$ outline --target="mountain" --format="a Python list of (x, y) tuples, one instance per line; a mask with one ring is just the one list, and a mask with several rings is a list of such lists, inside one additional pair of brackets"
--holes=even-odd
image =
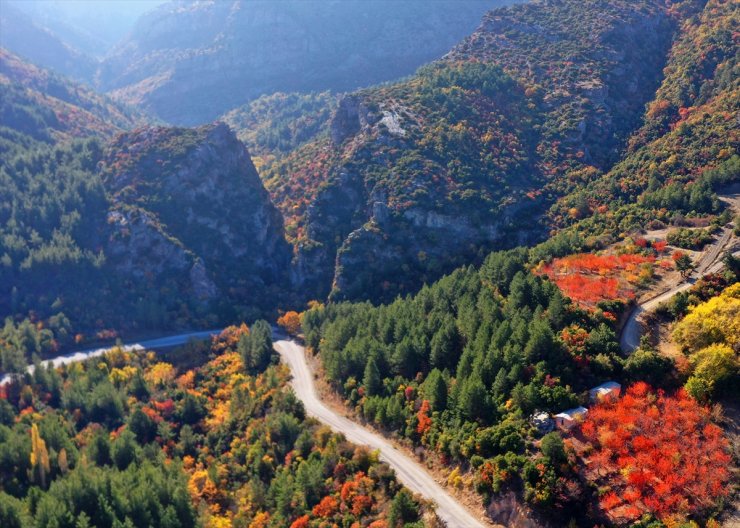
[[(4, 6), (9, 6), (29, 16), (36, 25), (53, 34), (69, 46), (95, 59), (101, 58), (130, 31), (139, 16), (165, 2), (167, 0), (104, 0), (100, 1), (88, 0), (3, 0)], [(27, 40), (32, 35), (26, 35)]]
[(189, 292), (200, 300), (221, 302), (230, 297), (232, 305), (261, 305), (266, 303), (258, 296), (267, 294), (266, 285), (273, 285), (285, 279), (292, 252), (283, 236), (282, 218), (270, 201), (245, 148), (224, 124), (214, 124), (192, 129), (170, 128), (144, 128), (120, 135), (109, 146), (101, 164), (102, 180), (111, 201), (107, 224), (111, 228), (107, 253), (116, 270), (137, 284), (155, 290), (177, 277), (184, 289), (177, 294)]
[(146, 121), (140, 113), (95, 92), (89, 88), (27, 62), (4, 49), (0, 48), (0, 124), (4, 128), (14, 129), (39, 140), (50, 142), (66, 139), (93, 136), (108, 138), (125, 129), (131, 128)]
[(334, 111), (328, 129), (262, 167), (261, 175), (286, 220), (286, 232), (298, 249), (294, 279), (321, 297), (330, 291), (333, 299), (354, 299), (369, 296), (374, 300), (389, 300), (460, 265), (480, 258), (490, 249), (532, 242), (546, 236), (548, 227), (537, 222), (554, 200), (601, 176), (618, 160), (630, 136), (640, 125), (643, 110), (659, 86), (673, 37), (685, 14), (656, 0), (589, 2), (543, 0), (494, 10), (485, 16), (479, 28), (443, 58), (419, 70), (414, 76), (393, 84), (361, 90), (343, 97)]
[(0, 212), (0, 285), (0, 312), (4, 314), (31, 313), (44, 319), (62, 312), (78, 330), (113, 326), (119, 329), (166, 327), (194, 324), (212, 326), (225, 319), (251, 316), (275, 308), (278, 286), (286, 281), (291, 251), (283, 236), (282, 219), (272, 204), (244, 147), (225, 125), (209, 125), (194, 129), (147, 127), (118, 135), (107, 147), (94, 138), (45, 148), (41, 143), (29, 149), (17, 148), (0, 166), (2, 205)]
[(289, 0), (281, 2), (231, 0), (196, 2), (172, 1), (142, 16), (127, 39), (121, 42), (103, 61), (98, 77), (100, 88), (123, 100), (137, 104), (164, 120), (175, 124), (192, 125), (210, 121), (226, 111), (261, 95), (276, 92), (343, 91), (394, 79), (412, 73), (415, 68), (442, 55), (473, 29), (485, 10), (499, 2), (488, 0), (466, 0), (425, 2), (418, 0), (395, 2), (348, 0), (313, 1)]
[[(642, 229), (651, 224), (680, 223), (682, 217), (718, 212), (720, 208), (715, 191), (724, 184), (740, 180), (740, 130), (737, 119), (740, 109), (740, 60), (735, 29), (740, 21), (740, 13), (731, 1), (712, 0), (705, 3), (683, 4), (683, 21), (669, 54), (662, 81), (648, 105), (640, 126), (630, 138), (623, 158), (602, 176), (575, 189), (556, 204), (548, 214), (553, 226), (558, 229), (570, 225), (583, 234), (613, 240), (626, 231)], [(575, 207), (581, 209), (584, 217), (567, 214)]]
[(56, 34), (48, 29), (38, 24), (36, 20), (7, 2), (3, 2), (0, 12), (0, 47), (4, 48), (41, 67), (48, 68), (77, 81), (91, 82), (98, 67), (97, 61), (91, 57), (70, 45)]
[(77, 328), (93, 328), (101, 324), (123, 328), (186, 324), (197, 320), (212, 327), (218, 318), (231, 319), (234, 313), (250, 314), (275, 307), (277, 294), (271, 289), (286, 281), (292, 251), (284, 239), (282, 218), (270, 200), (244, 146), (224, 124), (188, 129), (143, 126), (142, 117), (78, 84), (26, 63), (2, 49), (0, 53), (0, 151), (3, 155), (0, 164), (0, 314), (34, 313), (43, 319), (63, 312)]

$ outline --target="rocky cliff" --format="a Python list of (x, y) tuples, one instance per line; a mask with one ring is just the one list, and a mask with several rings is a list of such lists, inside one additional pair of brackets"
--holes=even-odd
[(157, 287), (163, 284), (177, 284), (182, 293), (200, 303), (215, 300), (219, 297), (247, 305), (263, 304), (266, 288), (280, 283), (287, 275), (291, 252), (283, 236), (282, 219), (263, 187), (245, 148), (224, 124), (213, 124), (194, 129), (162, 128), (143, 128), (118, 136), (109, 147), (102, 163), (103, 182), (113, 204), (108, 219), (110, 231), (107, 252), (116, 270), (138, 282)]
[(548, 229), (537, 221), (554, 200), (600, 175), (617, 161), (630, 134), (638, 127), (645, 105), (655, 93), (681, 14), (656, 0), (588, 2), (543, 0), (494, 10), (485, 16), (479, 28), (439, 61), (419, 70), (415, 75), (398, 83), (358, 91), (341, 99), (330, 121), (327, 133), (261, 169), (298, 249), (296, 279), (338, 299), (369, 297), (386, 301), (477, 257), (488, 250), (530, 242), (547, 235)]

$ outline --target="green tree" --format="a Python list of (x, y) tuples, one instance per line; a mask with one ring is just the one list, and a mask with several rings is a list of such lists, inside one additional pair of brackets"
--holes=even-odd
[(683, 277), (686, 277), (693, 271), (694, 267), (693, 261), (689, 255), (685, 253), (681, 253), (677, 255), (674, 261), (677, 269)]
[(115, 464), (120, 470), (124, 470), (132, 463), (136, 460), (138, 447), (133, 433), (128, 429), (124, 429), (112, 445), (112, 457)]
[(473, 375), (464, 381), (460, 394), (458, 405), (462, 416), (469, 420), (482, 420), (487, 421), (490, 408), (489, 399), (484, 385), (478, 376)]
[(410, 523), (419, 520), (419, 507), (407, 490), (403, 489), (397, 493), (392, 502), (389, 510), (388, 519), (389, 528), (402, 528), (406, 523)]
[(249, 334), (242, 336), (238, 344), (237, 349), (242, 357), (245, 367), (249, 373), (258, 373), (264, 370), (269, 364), (271, 360), (273, 348), (272, 339), (272, 330), (269, 324), (263, 320), (258, 320), (251, 326)]
[(454, 368), (458, 358), (458, 350), (460, 339), (457, 328), (453, 319), (451, 317), (443, 319), (444, 321), (432, 338), (431, 343), (430, 362), (431, 366), (442, 370), (446, 368)]
[(540, 447), (543, 454), (549, 458), (555, 464), (566, 462), (567, 458), (564, 445), (562, 438), (558, 432), (552, 432), (543, 436)]
[(422, 389), (424, 396), (429, 402), (432, 409), (436, 411), (443, 411), (447, 408), (448, 388), (442, 372), (435, 368), (429, 374), (425, 381)]
[(365, 368), (363, 378), (363, 385), (367, 394), (370, 395), (375, 395), (380, 393), (382, 389), (382, 378), (375, 358), (371, 357), (368, 361)]
[(665, 381), (666, 377), (669, 376), (673, 369), (673, 362), (668, 358), (655, 351), (638, 348), (624, 361), (624, 370), (629, 381), (645, 381), (651, 384), (655, 385)]
[(25, 528), (32, 525), (22, 501), (17, 498), (0, 491), (0, 525), (4, 528)]
[(129, 417), (128, 422), (128, 426), (135, 435), (138, 442), (144, 444), (151, 442), (155, 437), (157, 433), (157, 425), (141, 408), (137, 408)]

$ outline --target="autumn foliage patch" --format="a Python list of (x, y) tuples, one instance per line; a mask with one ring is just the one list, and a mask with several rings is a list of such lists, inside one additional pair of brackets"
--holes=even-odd
[(622, 254), (607, 254), (601, 255), (582, 253), (552, 260), (551, 264), (542, 264), (538, 272), (548, 276), (570, 298), (583, 305), (592, 306), (602, 300), (618, 299), (626, 301), (634, 297), (637, 285), (652, 278), (656, 257), (630, 253)]
[(655, 392), (647, 384), (640, 382), (630, 387), (624, 397), (614, 402), (604, 402), (590, 409), (587, 419), (580, 428), (583, 435), (594, 449), (585, 460), (587, 477), (598, 481), (607, 490), (600, 496), (599, 505), (604, 515), (617, 524), (635, 520), (647, 512), (664, 521), (700, 515), (708, 510), (722, 497), (728, 494), (729, 468), (731, 458), (728, 451), (728, 443), (719, 427), (711, 423), (708, 409), (700, 405), (682, 390), (670, 397), (661, 391)]

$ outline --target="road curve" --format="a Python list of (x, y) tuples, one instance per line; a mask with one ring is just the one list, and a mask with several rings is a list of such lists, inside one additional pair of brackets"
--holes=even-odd
[(718, 271), (722, 266), (721, 255), (732, 236), (732, 228), (724, 227), (721, 235), (715, 243), (708, 249), (697, 263), (694, 272), (686, 279), (670, 289), (634, 307), (623, 328), (620, 338), (620, 347), (624, 353), (631, 353), (639, 346), (641, 335), (641, 327), (638, 319), (643, 313), (654, 310), (662, 303), (668, 300), (678, 293), (688, 289), (700, 278), (705, 274)]
[[(450, 528), (483, 528), (488, 526), (476, 518), (463, 506), (443, 489), (422, 466), (391, 445), (387, 440), (356, 423), (337, 414), (322, 403), (317, 395), (312, 373), (306, 361), (304, 348), (292, 341), (280, 339), (273, 344), (283, 360), (288, 365), (293, 376), (292, 385), (297, 395), (303, 402), (308, 414), (315, 417), (345, 435), (348, 440), (380, 451), (380, 458), (394, 469), (400, 481), (410, 489), (436, 504), (438, 517)], [(128, 351), (161, 349), (184, 344), (193, 339), (203, 339), (219, 333), (220, 329), (180, 334), (142, 341), (122, 344), (121, 348)], [(101, 356), (115, 347), (109, 346), (68, 353), (42, 362), (56, 367)], [(11, 377), (7, 375), (0, 379), (0, 386), (10, 382)], [(35, 368), (32, 364), (27, 369), (31, 374)]]
[(394, 469), (399, 480), (412, 491), (435, 503), (437, 516), (450, 528), (482, 528), (489, 526), (478, 519), (439, 485), (423, 466), (397, 449), (388, 441), (381, 436), (338, 414), (323, 403), (318, 395), (313, 379), (313, 374), (306, 360), (304, 348), (293, 341), (283, 340), (274, 341), (274, 346), (285, 364), (289, 366), (293, 378), (292, 385), (299, 399), (304, 403), (307, 413), (341, 433), (351, 442), (364, 445), (379, 450), (381, 459)]

